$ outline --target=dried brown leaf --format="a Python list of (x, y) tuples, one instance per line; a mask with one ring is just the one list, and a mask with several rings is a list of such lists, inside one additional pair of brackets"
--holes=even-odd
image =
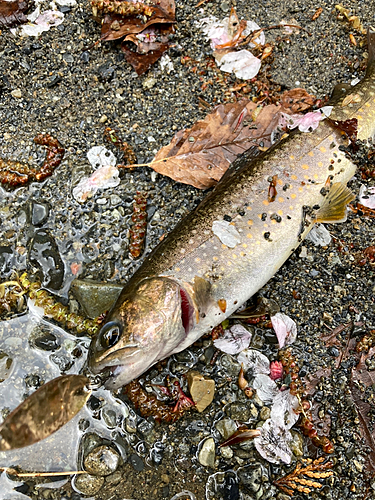
[(311, 107), (314, 103), (316, 98), (308, 93), (305, 89), (301, 88), (296, 88), (285, 92), (281, 97), (281, 104), (283, 108), (283, 111), (289, 114), (293, 114), (301, 112), (306, 110)]
[(28, 21), (26, 15), (24, 14), (33, 4), (33, 2), (28, 0), (24, 1), (10, 1), (0, 0), (0, 26), (10, 28), (22, 24), (26, 23)]
[(127, 62), (131, 65), (138, 75), (141, 75), (147, 71), (163, 54), (169, 48), (169, 44), (159, 44), (159, 48), (156, 50), (152, 50), (144, 54), (140, 54), (134, 51), (128, 46), (124, 42), (121, 47), (121, 48), (124, 53), (125, 58)]
[(170, 177), (176, 181), (192, 185), (200, 189), (206, 189), (216, 184), (237, 156), (255, 145), (269, 147), (271, 143), (270, 136), (277, 123), (279, 107), (273, 105), (265, 106), (257, 117), (256, 122), (252, 121), (251, 115), (258, 105), (248, 100), (244, 99), (236, 103), (221, 104), (203, 120), (196, 122), (191, 129), (181, 130), (175, 135), (170, 144), (161, 149), (149, 166), (159, 173)]
[(235, 445), (249, 440), (259, 436), (262, 432), (258, 429), (239, 429), (231, 436), (220, 445), (220, 447), (223, 447)]
[(155, 24), (168, 24), (170, 25), (175, 23), (175, 5), (174, 0), (161, 0), (149, 5), (152, 10), (152, 15), (146, 19), (145, 23), (141, 16), (127, 16), (127, 17), (117, 14), (106, 14), (103, 19), (101, 34), (101, 41), (108, 41), (122, 38), (130, 34), (136, 34), (140, 33), (148, 27)]

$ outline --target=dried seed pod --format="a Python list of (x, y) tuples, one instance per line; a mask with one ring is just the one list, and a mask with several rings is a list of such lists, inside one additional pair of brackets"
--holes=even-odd
[(86, 319), (74, 313), (71, 313), (68, 307), (63, 305), (55, 300), (51, 294), (45, 290), (41, 289), (41, 282), (30, 282), (25, 272), (19, 277), (19, 282), (25, 292), (27, 292), (30, 298), (35, 301), (35, 306), (42, 307), (45, 315), (50, 317), (63, 326), (65, 326), (70, 330), (75, 330), (79, 334), (85, 334), (92, 336), (96, 333), (102, 321), (102, 317), (100, 316), (95, 319)]
[(270, 364), (270, 378), (273, 380), (277, 380), (282, 378), (283, 374), (283, 366), (281, 362), (279, 361), (272, 361)]
[[(123, 162), (127, 165), (131, 165), (136, 163), (136, 156), (133, 150), (130, 145), (126, 142), (120, 140), (119, 136), (117, 131), (107, 127), (104, 131), (104, 136), (107, 141), (114, 145), (123, 152), (124, 157)], [(111, 26), (112, 29), (116, 29), (114, 28)], [(122, 166), (117, 166), (120, 168)]]
[(38, 169), (34, 168), (22, 163), (15, 161), (8, 161), (0, 158), (0, 183), (9, 187), (14, 187), (24, 185), (28, 182), (37, 181), (41, 181), (52, 174), (53, 170), (61, 163), (65, 152), (59, 141), (48, 134), (39, 134), (34, 139), (35, 144), (46, 146), (47, 150), (46, 156), (42, 166)]
[(134, 259), (138, 258), (141, 254), (144, 248), (146, 234), (147, 224), (147, 214), (146, 210), (147, 200), (147, 194), (137, 191), (135, 199), (133, 205), (133, 213), (131, 219), (133, 224), (130, 230), (130, 236), (129, 251)]
[(245, 390), (248, 386), (248, 382), (245, 377), (244, 375), (243, 364), (241, 364), (241, 367), (238, 379), (238, 385), (241, 390)]
[[(177, 400), (171, 405), (166, 404), (158, 400), (154, 395), (146, 393), (137, 379), (131, 382), (123, 388), (123, 391), (133, 404), (135, 408), (139, 410), (140, 414), (144, 417), (152, 416), (159, 423), (162, 421), (169, 423), (173, 423), (183, 416), (186, 410), (193, 406), (193, 402), (189, 405), (187, 401), (190, 400), (187, 396), (182, 393), (183, 397), (180, 399), (181, 394), (180, 391)], [(165, 386), (165, 391), (170, 394), (169, 389)], [(182, 404), (179, 403), (182, 398)]]
[(98, 12), (101, 14), (118, 14), (124, 16), (135, 16), (140, 15), (151, 16), (153, 12), (152, 6), (146, 4), (141, 2), (134, 2), (111, 0), (92, 0), (91, 3), (92, 8), (94, 17), (97, 18)]

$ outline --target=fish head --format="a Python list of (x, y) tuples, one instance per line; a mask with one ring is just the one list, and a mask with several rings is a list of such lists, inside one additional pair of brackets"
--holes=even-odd
[(109, 389), (115, 389), (125, 385), (142, 374), (155, 363), (178, 350), (178, 346), (185, 340), (194, 321), (194, 306), (186, 291), (174, 280), (165, 277), (145, 278), (134, 286), (125, 287), (102, 327), (92, 340), (89, 351), (88, 364), (91, 371), (95, 374), (101, 373), (106, 380), (104, 385)]

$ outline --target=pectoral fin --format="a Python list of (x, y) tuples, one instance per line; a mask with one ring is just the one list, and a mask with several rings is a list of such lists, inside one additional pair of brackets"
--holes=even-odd
[(315, 222), (324, 223), (329, 223), (344, 222), (346, 219), (346, 210), (348, 203), (355, 199), (355, 196), (346, 185), (340, 182), (337, 182), (332, 185), (321, 206), (317, 212)]
[(196, 323), (199, 323), (200, 318), (205, 316), (213, 301), (211, 294), (211, 283), (203, 278), (196, 276), (195, 275), (193, 283), (185, 283), (184, 287), (189, 294), (194, 306), (196, 318)]

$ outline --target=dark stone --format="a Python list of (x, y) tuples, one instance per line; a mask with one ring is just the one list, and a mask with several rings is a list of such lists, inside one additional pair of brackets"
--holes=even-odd
[(330, 355), (334, 357), (338, 357), (340, 354), (340, 352), (338, 348), (334, 346), (333, 346), (328, 349), (329, 356)]
[(63, 13), (67, 13), (71, 11), (71, 7), (67, 6), (68, 5), (64, 5), (62, 6), (58, 5), (58, 10)]
[(244, 486), (250, 493), (257, 493), (261, 487), (262, 477), (263, 473), (261, 464), (249, 464), (249, 465), (242, 467), (237, 471), (237, 475), (240, 481)]
[(115, 67), (111, 66), (111, 64), (110, 63), (106, 63), (102, 65), (98, 68), (99, 78), (101, 81), (105, 81), (107, 82), (111, 80), (115, 77)]
[(74, 362), (70, 359), (63, 355), (56, 354), (52, 354), (50, 357), (51, 361), (59, 368), (60, 372), (66, 372), (73, 366)]
[(132, 454), (129, 458), (129, 461), (133, 467), (136, 471), (141, 472), (144, 468), (144, 463), (142, 459), (137, 455), (136, 454)]
[(41, 226), (45, 223), (48, 218), (50, 210), (49, 204), (44, 202), (40, 202), (30, 201), (27, 207), (26, 213), (27, 213), (28, 222), (34, 226)]
[(51, 333), (47, 332), (42, 332), (42, 334), (34, 339), (32, 343), (34, 346), (42, 350), (47, 351), (53, 351), (57, 350), (60, 346), (60, 344), (56, 336)]
[(164, 451), (164, 445), (160, 442), (156, 442), (151, 450), (150, 455), (153, 462), (156, 466), (160, 465), (163, 459)]
[(40, 387), (41, 385), (41, 381), (39, 376), (35, 374), (29, 374), (31, 375), (27, 375), (24, 380), (27, 388), (34, 388), (36, 389)]
[(82, 53), (80, 57), (81, 61), (86, 64), (89, 62), (90, 58), (89, 52), (85, 51), (83, 52)]
[(235, 477), (229, 474), (228, 473), (225, 477), (225, 481), (223, 491), (223, 499), (226, 500), (238, 500), (240, 497), (239, 489), (239, 485)]
[(83, 418), (79, 421), (78, 425), (79, 429), (79, 430), (83, 432), (83, 431), (87, 430), (90, 426), (90, 425), (89, 421)]
[(62, 81), (62, 77), (59, 75), (56, 74), (52, 76), (47, 84), (47, 87), (50, 88), (54, 87), (56, 85), (60, 82)]
[(92, 395), (89, 399), (87, 403), (88, 408), (92, 411), (95, 411), (101, 408), (101, 404), (100, 400), (96, 397)]
[(53, 290), (57, 290), (61, 288), (64, 278), (64, 265), (62, 260), (56, 243), (54, 239), (47, 230), (38, 230), (30, 242), (28, 254), (28, 264), (37, 268), (38, 268), (38, 276), (42, 284), (42, 286)]
[(30, 490), (30, 486), (28, 484), (24, 483), (22, 485), (18, 486), (15, 487), (14, 490), (19, 493), (26, 495), (28, 495), (28, 494)]
[(0, 273), (2, 276), (6, 276), (12, 271), (13, 267), (14, 260), (14, 256), (12, 248), (9, 246), (0, 246)]

